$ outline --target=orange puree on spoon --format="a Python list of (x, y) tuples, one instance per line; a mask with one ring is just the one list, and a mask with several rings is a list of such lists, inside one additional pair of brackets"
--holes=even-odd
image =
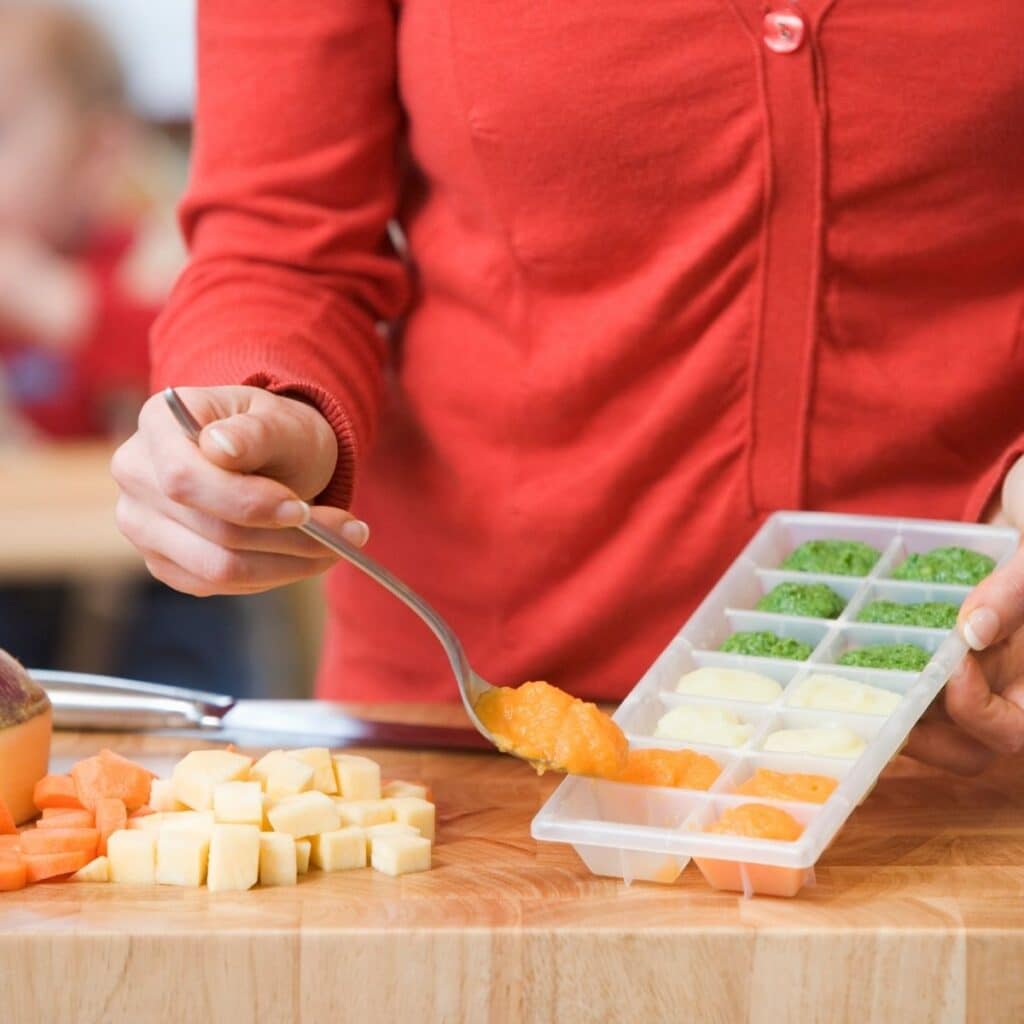
[(626, 768), (615, 776), (608, 776), (616, 781), (666, 787), (708, 790), (722, 770), (712, 758), (689, 750), (637, 749), (629, 752)]

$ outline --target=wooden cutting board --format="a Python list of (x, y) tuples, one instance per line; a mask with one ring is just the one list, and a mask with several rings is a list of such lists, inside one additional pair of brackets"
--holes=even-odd
[[(795, 900), (743, 899), (710, 891), (692, 865), (673, 886), (632, 885), (591, 876), (570, 848), (533, 842), (528, 823), (558, 780), (536, 777), (525, 765), (494, 755), (371, 751), (389, 776), (428, 780), (435, 790), (440, 828), (433, 872), (393, 879), (368, 871), (309, 876), (295, 888), (223, 894), (155, 887), (47, 885), (0, 897), (0, 1002), (6, 1020), (29, 1024), (276, 1022), (402, 1021), (499, 1022), (637, 1021), (868, 1022), (1024, 1021), (1024, 762), (1005, 762), (978, 780), (957, 780), (902, 762), (896, 762), (818, 865), (817, 885)], [(93, 752), (103, 743), (161, 767), (191, 747), (187, 742), (148, 738), (66, 735), (57, 737), (55, 757), (66, 759)], [(459, 721), (458, 709), (405, 709), (401, 716)]]

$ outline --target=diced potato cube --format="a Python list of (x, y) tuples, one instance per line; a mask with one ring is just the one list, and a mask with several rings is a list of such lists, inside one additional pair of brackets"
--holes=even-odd
[(297, 880), (297, 857), (294, 838), (286, 833), (268, 832), (259, 835), (259, 881), (262, 886), (295, 885)]
[(282, 750), (276, 750), (270, 752), (254, 764), (250, 770), (251, 777), (260, 781), (268, 796), (275, 798), (301, 793), (312, 789), (315, 772), (312, 766)]
[(313, 748), (305, 748), (289, 751), (290, 755), (310, 765), (314, 768), (313, 788), (330, 795), (336, 794), (338, 791), (332, 758), (328, 749), (323, 747), (315, 747)]
[(228, 750), (201, 750), (189, 752), (175, 767), (172, 774), (174, 797), (194, 810), (212, 810), (213, 788), (219, 782), (242, 780), (246, 779), (253, 760), (248, 757)]
[(378, 836), (397, 835), (420, 836), (419, 830), (407, 824), (395, 821), (371, 826), (365, 829), (369, 854), (372, 856), (373, 843)]
[(375, 870), (393, 876), (414, 872), (425, 871), (431, 869), (431, 842), (425, 838), (401, 835), (377, 836), (373, 844), (372, 859), (372, 866)]
[(211, 891), (229, 891), (246, 890), (257, 884), (259, 873), (260, 849), (260, 831), (256, 826), (243, 824), (218, 824), (214, 826), (210, 843), (207, 885)]
[(274, 831), (284, 832), (296, 837), (304, 837), (337, 829), (341, 823), (341, 818), (332, 798), (318, 791), (311, 791), (272, 802), (267, 814)]
[(430, 791), (427, 786), (402, 780), (392, 780), (382, 784), (382, 794), (383, 798), (415, 797), (430, 800)]
[(262, 799), (262, 808), (261, 831), (272, 831), (273, 827), (268, 816), (268, 811), (275, 801), (264, 793)]
[(118, 830), (109, 836), (107, 842), (107, 854), (110, 870), (110, 880), (117, 883), (146, 885), (155, 883), (156, 857), (156, 832), (146, 831)]
[(427, 801), (416, 797), (390, 798), (387, 802), (393, 808), (394, 820), (413, 826), (418, 829), (422, 836), (433, 843), (436, 832), (436, 814), (434, 805)]
[(160, 832), (184, 830), (204, 834), (209, 838), (215, 823), (214, 811), (184, 811), (182, 812), (168, 812), (161, 815)]
[(211, 841), (209, 834), (181, 829), (161, 830), (157, 843), (156, 881), (161, 884), (189, 887), (201, 887), (206, 879)]
[(323, 833), (312, 837), (311, 860), (312, 865), (327, 872), (347, 870), (365, 867), (367, 862), (367, 848), (365, 835), (362, 829), (355, 827), (349, 827)]
[(175, 797), (173, 781), (169, 779), (154, 778), (151, 783), (151, 789), (148, 804), (155, 812), (175, 812), (187, 810), (186, 805), (182, 803)]
[(333, 757), (338, 790), (341, 796), (348, 800), (372, 800), (381, 798), (380, 766), (369, 758), (356, 755), (341, 754)]
[(135, 831), (136, 830), (149, 831), (156, 833), (161, 829), (165, 814), (160, 812), (144, 815), (137, 817), (130, 817), (127, 822), (127, 829)]
[(308, 839), (295, 839), (295, 844), (297, 871), (298, 874), (305, 874), (309, 872), (312, 841)]
[(394, 810), (391, 805), (391, 801), (380, 799), (352, 800), (344, 799), (336, 800), (335, 805), (343, 823), (363, 827), (389, 822), (394, 819)]
[(232, 781), (217, 784), (213, 791), (213, 809), (215, 820), (219, 823), (252, 824), (260, 827), (263, 820), (263, 793), (259, 781)]
[(110, 863), (107, 856), (98, 856), (72, 875), (69, 880), (84, 882), (110, 882)]

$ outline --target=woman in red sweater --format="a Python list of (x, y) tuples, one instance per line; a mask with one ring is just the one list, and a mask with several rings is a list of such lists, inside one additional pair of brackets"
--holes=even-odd
[[(781, 507), (971, 519), (998, 514), (1000, 488), (1022, 447), (1021, 396), (1024, 292), (1024, 7), (1013, 0), (902, 5), (810, 0), (798, 6), (759, 0), (588, 4), (446, 0), (206, 1), (200, 5), (197, 151), (182, 218), (193, 259), (153, 337), (157, 385), (175, 383), (206, 425), (200, 450), (191, 448), (157, 399), (115, 461), (121, 525), (161, 580), (195, 594), (252, 592), (323, 571), (333, 563), (310, 540), (279, 528), (312, 516), (362, 545), (372, 524), (376, 552), (454, 623), (482, 674), (502, 684), (541, 676), (585, 697), (617, 699), (632, 685), (767, 513)], [(971, 604), (974, 646), (995, 645), (950, 683), (945, 708), (916, 733), (915, 752), (942, 765), (974, 771), (996, 751), (1024, 748), (1024, 671), (1002, 642), (1022, 620), (1023, 561), (983, 587)], [(455, 692), (440, 649), (404, 608), (345, 566), (332, 574), (321, 696), (384, 699), (449, 699)], [(1002, 516), (1024, 522), (1021, 472), (1005, 486)], [(389, 244), (388, 220), (402, 224), (408, 253)]]

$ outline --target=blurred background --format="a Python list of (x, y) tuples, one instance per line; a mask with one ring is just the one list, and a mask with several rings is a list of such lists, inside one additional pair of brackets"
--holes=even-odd
[(253, 597), (197, 599), (178, 594), (148, 578), (139, 555), (118, 535), (113, 518), (115, 491), (107, 466), (114, 448), (132, 429), (147, 391), (147, 335), (184, 259), (173, 212), (187, 176), (194, 85), (193, 4), (188, 0), (0, 0), (0, 644), (30, 667), (69, 668), (259, 697), (304, 696), (311, 692), (323, 615), (318, 583)]

